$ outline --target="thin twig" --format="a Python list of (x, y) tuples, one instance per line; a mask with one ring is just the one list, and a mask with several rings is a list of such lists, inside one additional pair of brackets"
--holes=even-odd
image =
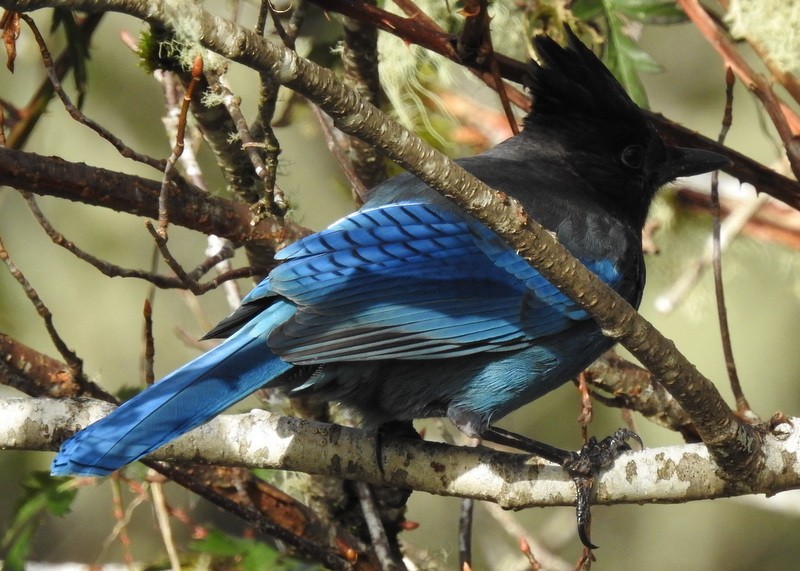
[(203, 58), (198, 54), (195, 58), (192, 68), (192, 77), (185, 92), (177, 121), (175, 143), (165, 166), (159, 198), (158, 234), (163, 238), (165, 248), (168, 237), (167, 229), (169, 224), (168, 211), (168, 201), (170, 182), (174, 174), (175, 165), (182, 154), (185, 146), (184, 138), (189, 108), (193, 93), (203, 72)]
[[(269, 184), (270, 171), (259, 153), (259, 149), (266, 149), (269, 143), (261, 143), (255, 140), (240, 107), (240, 98), (234, 94), (225, 82), (224, 77), (215, 71), (206, 72), (206, 78), (212, 91), (221, 98), (236, 127), (241, 146), (247, 155), (253, 167), (255, 174), (263, 181), (265, 192), (269, 194)], [(251, 223), (256, 224), (265, 217), (266, 212), (271, 211), (275, 192), (282, 193), (278, 185), (273, 183), (273, 191), (270, 197), (266, 199), (267, 204), (258, 201), (250, 210), (255, 214)], [(265, 210), (264, 206), (269, 206)]]
[[(502, 78), (499, 66), (495, 58), (491, 34), (487, 0), (464, 0), (461, 11), (466, 16), (462, 32), (456, 43), (458, 56), (461, 62), (468, 66), (477, 63), (483, 65), (488, 64), (489, 72), (493, 78), (495, 86), (503, 86)], [(519, 126), (511, 108), (508, 95), (505, 89), (497, 89), (501, 104), (513, 134), (519, 133)]]
[(351, 187), (362, 203), (367, 201), (369, 197), (369, 189), (365, 186), (353, 167), (352, 163), (347, 156), (346, 151), (347, 144), (345, 140), (345, 135), (335, 128), (331, 119), (314, 104), (310, 104), (310, 109), (316, 118), (324, 136), (328, 149), (339, 164)]
[(54, 90), (63, 104), (65, 109), (73, 119), (91, 129), (117, 149), (121, 156), (147, 165), (158, 170), (164, 170), (164, 162), (134, 151), (106, 129), (82, 113), (72, 102), (62, 87), (60, 80), (51, 56), (43, 37), (35, 23), (29, 16), (22, 13), (21, 17), (30, 27), (38, 45), (46, 72)]
[(131, 548), (131, 543), (127, 525), (130, 519), (123, 508), (120, 478), (115, 475), (111, 480), (112, 502), (112, 507), (114, 518), (117, 522), (115, 527), (118, 533), (114, 534), (118, 538), (123, 550), (123, 558), (128, 569), (133, 569), (134, 560)]
[[(552, 550), (547, 547), (531, 535), (524, 526), (520, 523), (512, 512), (505, 510), (495, 503), (483, 502), (481, 505), (493, 519), (509, 536), (519, 539), (522, 552), (530, 562), (535, 554), (542, 567), (548, 571), (568, 571), (572, 568), (569, 563), (555, 555)], [(522, 546), (523, 539), (528, 553)], [(574, 525), (570, 525), (571, 529), (574, 529)]]
[[(112, 531), (104, 541), (102, 546), (101, 557), (109, 550), (113, 541), (118, 537), (123, 546), (130, 543), (127, 533), (127, 529), (135, 510), (147, 499), (145, 495), (141, 494), (137, 494), (125, 510), (119, 514), (115, 514), (116, 523)], [(114, 479), (117, 489), (119, 486), (119, 478), (115, 477)], [(122, 506), (120, 495), (119, 509), (121, 510)], [(120, 493), (119, 488), (114, 493)], [(125, 558), (128, 562), (127, 552)], [(115, 513), (117, 509), (115, 504)]]
[(52, 314), (43, 302), (36, 291), (27, 279), (21, 270), (16, 267), (3, 243), (0, 237), (0, 256), (11, 274), (19, 284), (43, 321), (50, 337), (57, 349), (68, 365), (74, 378), (80, 385), (86, 382), (83, 370), (83, 362), (66, 344), (59, 334), (55, 327)]
[(383, 571), (387, 571), (405, 569), (405, 565), (394, 559), (387, 534), (382, 522), (379, 511), (370, 488), (369, 484), (362, 482), (355, 482), (355, 486), (364, 518), (370, 537), (373, 549)]
[[(380, 108), (382, 103), (379, 69), (378, 42), (378, 30), (373, 24), (346, 17), (343, 23), (343, 47), (341, 55), (344, 82), (360, 93), (365, 100)], [(387, 178), (386, 162), (382, 154), (373, 146), (357, 138), (342, 136), (347, 142), (347, 158), (360, 181), (366, 188), (372, 188)], [(377, 0), (368, 0), (369, 4), (375, 5)], [(357, 193), (363, 199), (363, 194)]]
[(581, 399), (581, 410), (578, 417), (578, 421), (581, 429), (582, 442), (585, 444), (588, 440), (588, 430), (593, 418), (593, 410), (592, 401), (588, 385), (587, 375), (582, 372), (578, 377), (578, 389)]
[(781, 103), (780, 99), (776, 96), (770, 84), (762, 75), (755, 72), (737, 50), (731, 41), (708, 14), (698, 0), (678, 0), (679, 4), (698, 29), (720, 55), (728, 67), (732, 69), (749, 90), (759, 98), (770, 117), (782, 141), (793, 172), (796, 178), (800, 178), (800, 139), (793, 132), (787, 120), (787, 114), (795, 115), (793, 111)]
[[(657, 311), (666, 314), (670, 313), (680, 306), (705, 273), (712, 265), (714, 242), (713, 237), (709, 236), (702, 254), (692, 261), (683, 273), (667, 291), (657, 297), (653, 304)], [(721, 252), (725, 252), (736, 237), (741, 233), (748, 223), (762, 208), (770, 199), (768, 195), (759, 194), (739, 204), (721, 223), (719, 244)]]
[[(727, 371), (739, 414), (744, 415), (751, 414), (751, 408), (743, 392), (736, 367), (732, 346), (722, 277), (722, 269), (720, 235), (720, 207), (718, 187), (719, 179), (719, 171), (713, 171), (711, 182), (711, 205), (713, 244), (712, 264), (713, 269), (717, 307), (723, 351)], [(726, 68), (726, 102), (718, 141), (722, 146), (732, 123), (733, 88), (735, 81), (735, 76), (731, 67)]]
[(168, 555), (172, 571), (181, 571), (181, 565), (175, 545), (169, 520), (168, 511), (166, 500), (163, 490), (163, 484), (160, 482), (153, 482), (150, 488), (152, 495), (154, 508), (158, 525), (164, 545)]
[(459, 567), (459, 571), (469, 571), (472, 567), (472, 537), (474, 506), (474, 501), (470, 498), (463, 498), (460, 504), (459, 531), (458, 535)]
[(195, 283), (212, 268), (224, 260), (231, 258), (234, 254), (233, 250), (222, 248), (214, 255), (201, 262), (196, 268), (187, 273), (191, 286), (187, 285), (187, 281), (171, 276), (163, 276), (150, 271), (123, 268), (100, 259), (82, 250), (56, 230), (45, 217), (32, 195), (28, 192), (21, 192), (35, 218), (53, 243), (62, 247), (80, 259), (90, 264), (107, 277), (117, 277), (141, 279), (149, 282), (160, 289), (184, 289), (188, 287), (193, 292), (198, 294), (207, 292), (229, 281), (241, 278), (250, 277), (258, 273), (256, 269), (248, 267), (231, 270), (221, 273), (216, 277), (203, 284)]
[(155, 347), (153, 333), (152, 306), (150, 300), (146, 298), (144, 302), (143, 312), (144, 322), (144, 347), (143, 369), (144, 383), (147, 387), (153, 384), (155, 380), (154, 369), (154, 363)]

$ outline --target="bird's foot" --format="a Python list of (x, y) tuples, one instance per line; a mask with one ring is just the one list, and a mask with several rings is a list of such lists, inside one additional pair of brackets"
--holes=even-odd
[(567, 451), (494, 427), (489, 426), (482, 435), (485, 440), (508, 446), (542, 457), (563, 467), (574, 481), (577, 493), (576, 504), (576, 513), (579, 537), (584, 546), (590, 549), (598, 548), (591, 543), (589, 530), (591, 522), (590, 497), (595, 475), (612, 464), (623, 453), (632, 449), (627, 441), (634, 440), (642, 447), (643, 444), (639, 436), (631, 430), (619, 429), (614, 434), (599, 441), (593, 437), (578, 451)]
[(386, 477), (383, 459), (383, 451), (385, 439), (391, 437), (397, 437), (415, 440), (421, 440), (422, 438), (410, 421), (393, 421), (380, 425), (377, 429), (375, 443), (375, 457), (378, 469), (382, 476)]

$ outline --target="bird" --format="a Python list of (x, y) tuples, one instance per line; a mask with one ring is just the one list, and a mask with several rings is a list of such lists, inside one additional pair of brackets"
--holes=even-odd
[[(291, 397), (313, 395), (357, 411), (367, 428), (431, 417), (446, 417), (467, 436), (507, 442), (511, 434), (493, 427), (495, 421), (572, 379), (614, 344), (585, 310), (555, 287), (493, 231), (412, 174), (404, 173), (379, 184), (363, 207), (322, 230), (280, 250), (275, 257), (278, 264), (206, 338), (224, 338), (219, 345), (171, 373), (63, 443), (51, 466), (53, 475), (104, 476), (140, 458), (218, 414), (260, 387), (283, 387)], [(533, 37), (538, 60), (530, 62), (525, 82), (534, 103), (519, 133), (481, 154), (456, 162), (492, 188), (511, 196), (583, 264), (637, 309), (646, 283), (641, 234), (655, 191), (677, 177), (703, 173), (729, 165), (728, 159), (714, 152), (666, 145), (650, 121), (596, 55), (568, 28), (564, 47), (546, 34)]]

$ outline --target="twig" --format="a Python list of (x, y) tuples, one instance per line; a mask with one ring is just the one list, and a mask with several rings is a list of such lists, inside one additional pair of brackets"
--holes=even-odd
[[(54, 90), (49, 77), (42, 81), (39, 87), (19, 114), (11, 117), (12, 126), (8, 136), (7, 147), (19, 149), (23, 147), (27, 141), (35, 126), (46, 111), (49, 102), (54, 94)], [(103, 13), (88, 14), (78, 25), (79, 35), (88, 46), (93, 34), (103, 17)], [(73, 49), (68, 46), (62, 52), (60, 56), (56, 59), (53, 67), (57, 78), (61, 81), (75, 64)]]
[[(465, 64), (468, 70), (500, 95), (501, 104), (513, 133), (520, 131), (509, 104), (513, 103), (522, 110), (530, 110), (530, 100), (524, 93), (502, 81), (503, 74), (509, 70), (508, 62), (514, 61), (494, 51), (491, 41), (488, 17), (484, 23), (487, 45), (485, 49), (489, 56), (482, 58), (472, 58), (472, 61), (462, 61), (463, 57), (454, 47), (459, 40), (450, 36), (448, 41), (442, 41), (442, 35), (448, 36), (444, 30), (433, 20), (426, 15), (410, 0), (394, 0), (396, 4), (409, 16), (408, 20), (414, 20), (428, 28), (435, 40), (419, 44), (456, 62)], [(473, 21), (487, 12), (467, 10), (467, 22), (471, 21), (470, 13)], [(525, 72), (518, 70), (514, 80), (520, 83)], [(383, 29), (397, 35), (407, 41), (406, 36), (398, 30), (392, 31)], [(394, 14), (385, 11), (395, 17), (391, 25), (399, 24)], [(464, 44), (471, 44), (475, 41), (466, 39)], [(472, 27), (467, 35), (474, 33)], [(479, 69), (471, 66), (478, 65)], [(501, 66), (501, 62), (507, 65)]]
[(474, 506), (474, 501), (470, 498), (463, 498), (460, 504), (459, 530), (458, 537), (459, 565), (458, 569), (461, 571), (468, 571), (472, 569), (472, 537)]
[[(120, 489), (120, 478), (113, 478), (112, 490), (116, 523), (112, 531), (104, 541), (102, 547), (101, 556), (108, 551), (113, 541), (119, 537), (125, 553), (126, 563), (128, 560), (130, 540), (127, 533), (127, 528), (136, 509), (147, 499), (145, 495), (141, 494), (137, 494), (125, 510), (122, 510), (122, 505)], [(132, 564), (132, 555), (130, 561)]]
[(176, 121), (175, 142), (171, 153), (166, 163), (163, 174), (161, 191), (159, 195), (158, 218), (158, 234), (163, 240), (163, 247), (166, 248), (166, 242), (168, 238), (168, 233), (167, 229), (169, 224), (168, 211), (169, 183), (174, 175), (174, 169), (177, 162), (183, 153), (185, 145), (184, 138), (189, 108), (193, 93), (203, 72), (203, 59), (199, 54), (195, 59), (192, 68), (192, 77), (185, 91), (179, 114)]
[(87, 117), (73, 104), (61, 85), (60, 79), (47, 46), (36, 24), (29, 16), (22, 13), (21, 17), (31, 29), (38, 45), (46, 72), (53, 88), (70, 116), (78, 122), (88, 127), (114, 146), (122, 156), (147, 165), (158, 170), (163, 170), (164, 162), (134, 151), (106, 129), (91, 119)]
[[(722, 225), (722, 236), (724, 240), (727, 223), (745, 203), (749, 203), (757, 200), (761, 204), (755, 213), (747, 218), (742, 229), (742, 233), (751, 236), (755, 239), (768, 242), (774, 242), (796, 250), (800, 250), (800, 213), (784, 203), (778, 201), (767, 195), (761, 193), (755, 196), (744, 199), (721, 196), (721, 209), (726, 215)], [(707, 213), (710, 208), (710, 199), (708, 195), (691, 189), (681, 188), (676, 191), (676, 207), (699, 213)]]
[[(534, 538), (516, 518), (513, 513), (503, 509), (498, 504), (483, 502), (482, 506), (495, 521), (509, 536), (520, 539), (521, 551), (529, 561), (533, 558), (534, 552), (542, 568), (548, 571), (567, 571), (571, 570), (571, 565), (556, 555), (541, 542)], [(523, 539), (527, 548), (527, 552), (522, 546)], [(573, 524), (570, 529), (575, 529)]]
[[(713, 237), (709, 236), (702, 254), (696, 259), (692, 261), (683, 273), (667, 291), (658, 296), (654, 302), (655, 309), (661, 313), (668, 314), (678, 308), (705, 273), (712, 265), (714, 242)], [(769, 195), (759, 194), (736, 206), (724, 220), (721, 225), (720, 232), (719, 246), (721, 252), (726, 251), (732, 242), (743, 230), (748, 223), (762, 208), (769, 200)]]
[(394, 559), (387, 535), (381, 520), (379, 512), (369, 485), (363, 482), (355, 482), (355, 486), (364, 518), (370, 537), (373, 548), (383, 571), (388, 571), (405, 569), (405, 565)]
[(83, 361), (68, 347), (59, 334), (55, 327), (52, 314), (43, 302), (36, 291), (27, 279), (21, 270), (16, 267), (3, 243), (0, 237), (0, 256), (11, 274), (20, 285), (39, 315), (43, 320), (49, 335), (55, 346), (68, 365), (73, 378), (82, 386), (86, 381), (83, 371)]
[(541, 564), (537, 561), (531, 549), (529, 544), (524, 536), (519, 536), (519, 547), (520, 551), (526, 558), (532, 571), (540, 571), (542, 568)]
[(763, 76), (755, 72), (738, 52), (733, 44), (709, 15), (697, 0), (678, 0), (679, 4), (698, 29), (745, 85), (751, 91), (759, 98), (770, 117), (782, 141), (793, 172), (796, 178), (800, 178), (800, 139), (793, 132), (788, 123), (786, 113), (794, 113), (787, 107), (782, 105), (769, 83)]
[(80, 259), (90, 264), (107, 277), (117, 277), (141, 279), (147, 281), (161, 289), (184, 289), (188, 287), (197, 294), (204, 293), (232, 280), (256, 275), (257, 270), (253, 268), (242, 268), (229, 270), (203, 284), (195, 283), (214, 266), (224, 260), (233, 257), (234, 251), (223, 248), (219, 250), (216, 255), (209, 257), (187, 274), (191, 287), (187, 285), (187, 281), (171, 276), (164, 276), (148, 271), (124, 268), (110, 263), (96, 257), (82, 250), (56, 230), (45, 217), (30, 192), (21, 192), (35, 218), (53, 243), (62, 247)]
[(112, 506), (114, 518), (116, 522), (115, 528), (116, 532), (112, 537), (118, 537), (123, 551), (123, 558), (129, 570), (133, 568), (134, 561), (131, 549), (131, 543), (127, 528), (129, 521), (129, 514), (126, 514), (123, 507), (120, 480), (119, 476), (111, 478)]
[[(503, 85), (499, 66), (495, 58), (491, 36), (490, 23), (487, 0), (464, 0), (461, 11), (465, 16), (465, 23), (456, 44), (458, 57), (465, 65), (470, 66), (475, 63), (482, 64), (488, 64), (489, 71), (494, 81), (495, 87)], [(505, 89), (496, 89), (501, 101), (501, 105), (513, 134), (519, 133), (519, 126), (510, 106), (508, 95)]]
[(582, 442), (585, 444), (588, 440), (588, 430), (593, 418), (593, 409), (591, 397), (588, 385), (587, 374), (582, 372), (578, 376), (577, 382), (579, 394), (581, 399), (581, 410), (579, 414), (578, 419), (581, 431)]
[[(737, 412), (741, 415), (752, 415), (751, 409), (743, 392), (735, 363), (732, 347), (722, 277), (722, 270), (720, 236), (720, 208), (718, 187), (719, 179), (719, 171), (713, 171), (711, 182), (711, 205), (713, 245), (712, 260), (718, 314), (724, 357), (730, 383), (737, 405)], [(731, 67), (726, 68), (726, 102), (718, 141), (722, 146), (732, 123), (733, 88), (735, 81), (735, 76)]]
[(149, 299), (145, 299), (143, 311), (144, 323), (144, 344), (143, 373), (145, 386), (149, 386), (153, 384), (155, 380), (154, 369), (153, 365), (155, 352), (153, 333), (152, 306)]
[[(241, 147), (249, 158), (255, 173), (261, 180), (264, 185), (264, 190), (269, 194), (269, 180), (271, 176), (269, 168), (259, 154), (259, 149), (265, 149), (270, 143), (262, 143), (255, 141), (245, 118), (240, 109), (240, 99), (230, 89), (226, 84), (223, 76), (214, 71), (206, 72), (206, 78), (212, 91), (221, 98), (236, 127), (238, 137), (241, 143)], [(268, 204), (258, 202), (253, 206), (255, 214), (252, 224), (260, 222), (264, 217), (263, 213), (271, 211), (274, 193), (266, 199)], [(282, 193), (277, 185), (273, 184), (273, 190)], [(270, 207), (263, 211), (265, 205)]]
[[(796, 102), (800, 103), (800, 80), (792, 73), (785, 72), (775, 65), (762, 46), (752, 41), (749, 37), (745, 37), (747, 42), (769, 70), (773, 78), (784, 87)], [(730, 4), (729, 0), (718, 0), (719, 4), (727, 11)], [(709, 14), (713, 17), (713, 13)]]
[[(341, 54), (344, 81), (359, 93), (367, 101), (380, 108), (382, 103), (378, 59), (378, 30), (373, 24), (345, 17), (343, 28), (343, 49)], [(374, 147), (354, 137), (345, 137), (349, 148), (347, 154), (348, 159), (360, 182), (367, 188), (372, 188), (387, 178), (386, 162), (380, 152)], [(375, 5), (377, 0), (368, 0), (369, 4)], [(364, 194), (357, 191), (358, 196), (363, 199)]]
[(346, 142), (343, 134), (334, 127), (331, 119), (314, 104), (310, 104), (310, 109), (316, 118), (324, 136), (328, 149), (339, 164), (352, 189), (362, 203), (367, 201), (369, 197), (369, 190), (363, 183), (360, 176), (356, 172), (346, 153)]
[(586, 370), (587, 381), (596, 388), (608, 393), (611, 397), (593, 392), (592, 397), (608, 406), (636, 411), (652, 422), (665, 428), (679, 432), (687, 442), (698, 442), (699, 438), (690, 418), (673, 397), (655, 380), (650, 372), (621, 358), (613, 351), (608, 351)]
[[(218, 272), (218, 276), (226, 274), (234, 270), (230, 260), (234, 250), (233, 244), (228, 240), (212, 234), (208, 236), (207, 241), (208, 246), (204, 252), (208, 260), (220, 260), (213, 265)], [(240, 289), (237, 282), (229, 279), (222, 284), (222, 289), (225, 295), (229, 307), (232, 311), (240, 306), (242, 297)]]
[(159, 482), (152, 482), (150, 488), (152, 495), (154, 508), (158, 525), (170, 563), (172, 571), (180, 571), (182, 567), (176, 550), (169, 519), (166, 499), (163, 492), (163, 485)]

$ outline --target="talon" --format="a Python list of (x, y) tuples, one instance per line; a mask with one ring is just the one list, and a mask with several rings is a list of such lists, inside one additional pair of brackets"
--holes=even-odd
[(592, 543), (590, 538), (591, 516), (589, 497), (593, 482), (591, 478), (573, 478), (576, 488), (576, 513), (578, 534), (581, 542), (587, 549), (596, 549), (599, 547)]

